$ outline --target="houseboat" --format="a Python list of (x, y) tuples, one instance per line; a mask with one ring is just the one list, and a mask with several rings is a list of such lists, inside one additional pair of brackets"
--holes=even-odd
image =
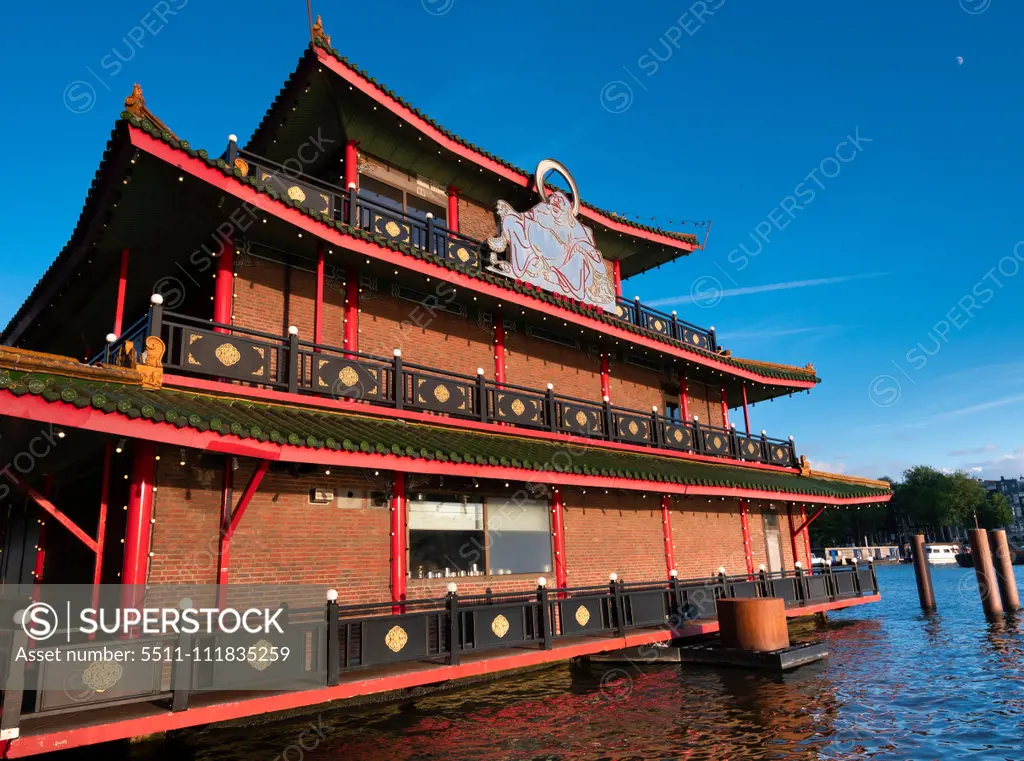
[[(815, 387), (815, 369), (733, 356), (710, 329), (623, 296), (628, 279), (702, 250), (695, 235), (643, 225), (594, 205), (560, 161), (540, 156), (535, 170), (520, 169), (445, 129), (341, 56), (317, 21), (312, 42), (248, 141), (200, 151), (154, 113), (137, 84), (117, 120), (70, 240), (0, 335), (0, 433), (3, 585), (18, 622), (7, 633), (0, 744), (9, 758), (344, 700), (716, 631), (714, 599), (724, 596), (782, 596), (791, 617), (878, 601), (878, 583), (871, 565), (812, 568), (808, 528), (824, 510), (887, 502), (888, 483), (814, 471), (791, 437), (753, 428), (750, 406)], [(181, 652), (160, 662), (55, 666), (13, 656), (53, 646), (27, 627), (24, 609), (84, 580), (98, 586), (92, 601), (121, 588), (120, 606), (202, 604), (219, 611), (260, 595), (286, 601), (280, 634), (254, 636), (233, 663), (211, 662), (228, 633), (70, 637), (61, 647), (67, 657), (100, 646), (135, 656), (153, 646)], [(264, 658), (261, 651), (286, 648), (291, 659)]]

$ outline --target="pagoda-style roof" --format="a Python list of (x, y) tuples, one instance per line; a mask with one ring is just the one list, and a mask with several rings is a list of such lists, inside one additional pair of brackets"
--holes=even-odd
[[(749, 380), (748, 395), (751, 403), (809, 387), (820, 381), (812, 368), (751, 361), (689, 345), (649, 332), (629, 323), (504, 278), (442, 258), (418, 248), (391, 241), (309, 209), (203, 151), (195, 149), (149, 119), (125, 111), (116, 126), (72, 238), (0, 336), (2, 343), (19, 342), (29, 326), (40, 320), (59, 303), (76, 317), (74, 325), (85, 325), (97, 309), (104, 311), (114, 302), (116, 254), (122, 247), (141, 247), (141, 256), (133, 258), (126, 313), (129, 320), (146, 308), (153, 284), (164, 275), (178, 273), (169, 262), (210, 242), (212, 232), (222, 220), (223, 190), (205, 182), (196, 182), (179, 168), (191, 161), (244, 194), (260, 198), (259, 206), (290, 220), (297, 213), (323, 231), (314, 233), (329, 238), (328, 231), (408, 258), (431, 266), (438, 277), (461, 275), (508, 299), (513, 294), (577, 318), (612, 336), (616, 331), (645, 348), (674, 348), (675, 352), (727, 380), (733, 378)], [(183, 260), (185, 274), (178, 274), (199, 305), (210, 296), (201, 289), (212, 285), (209, 276)], [(139, 134), (156, 140), (167, 155), (162, 160), (137, 149)], [(53, 348), (63, 353), (79, 353), (69, 338)], [(289, 246), (315, 245), (311, 239), (296, 240), (292, 231)], [(732, 407), (738, 405), (739, 385), (729, 390)], [(180, 215), (154, 214), (153, 209), (176, 208)], [(61, 300), (77, 286), (72, 304)], [(63, 314), (63, 330), (69, 329), (68, 314)], [(100, 343), (105, 330), (90, 338)], [(180, 224), (183, 217), (195, 224)]]
[(198, 392), (167, 387), (154, 369), (159, 359), (158, 341), (144, 365), (88, 368), (73, 359), (0, 348), (0, 398), (7, 414), (140, 438), (163, 443), (284, 461), (357, 467), (391, 467), (407, 471), (587, 485), (691, 495), (748, 496), (833, 504), (879, 502), (890, 498), (887, 483), (823, 473), (707, 463), (575, 443), (570, 458), (563, 443), (512, 434), (495, 434), (461, 429), (446, 425), (441, 417), (436, 424), (387, 419), (360, 413), (358, 404), (348, 411), (266, 402), (227, 393)]
[[(533, 173), (510, 163), (440, 125), (344, 57), (320, 37), (302, 57), (245, 148), (279, 162), (294, 156), (296, 149), (312, 135), (325, 134), (339, 145), (345, 140), (358, 140), (360, 149), (385, 160), (410, 173), (422, 175), (443, 185), (455, 186), (468, 197), (492, 206), (500, 197), (522, 207), (535, 202)], [(701, 247), (694, 234), (655, 228), (581, 200), (581, 216), (594, 230), (604, 257), (620, 260), (623, 278), (633, 276), (688, 254)], [(323, 156), (314, 170), (337, 163), (336, 156)]]

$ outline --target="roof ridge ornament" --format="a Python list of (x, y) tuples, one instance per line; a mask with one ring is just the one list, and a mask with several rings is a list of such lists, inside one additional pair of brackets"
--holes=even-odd
[(326, 34), (323, 25), (322, 18), (318, 13), (316, 21), (312, 28), (313, 40), (314, 43), (319, 41), (326, 45), (329, 49), (331, 45), (331, 40), (330, 36)]
[(141, 119), (149, 120), (159, 130), (171, 134), (175, 139), (179, 138), (147, 107), (142, 88), (139, 83), (134, 83), (131, 94), (125, 98), (124, 107), (127, 112)]

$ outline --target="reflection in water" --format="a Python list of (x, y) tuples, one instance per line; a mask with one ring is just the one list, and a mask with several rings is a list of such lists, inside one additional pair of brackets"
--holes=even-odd
[(804, 623), (794, 638), (823, 638), (830, 644), (831, 658), (782, 676), (769, 676), (737, 669), (597, 664), (587, 668), (564, 666), (395, 704), (325, 710), (320, 714), (253, 728), (217, 728), (190, 732), (162, 742), (111, 747), (104, 757), (149, 761), (166, 758), (184, 761), (342, 761), (543, 760), (634, 761), (713, 759), (1000, 759), (1024, 757), (1024, 624), (1019, 616), (986, 622), (977, 597), (959, 590), (957, 569), (932, 569), (939, 612), (921, 614), (911, 567), (879, 568), (883, 603), (833, 614), (827, 626)]

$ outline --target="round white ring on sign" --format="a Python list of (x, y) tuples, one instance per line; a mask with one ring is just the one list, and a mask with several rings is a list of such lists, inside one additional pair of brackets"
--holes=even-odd
[(535, 180), (538, 192), (543, 202), (547, 202), (547, 192), (544, 183), (544, 178), (548, 171), (556, 171), (563, 176), (569, 185), (572, 195), (572, 210), (573, 216), (578, 216), (580, 211), (580, 198), (578, 188), (573, 177), (564, 165), (554, 159), (546, 158), (538, 163), (535, 176)]

